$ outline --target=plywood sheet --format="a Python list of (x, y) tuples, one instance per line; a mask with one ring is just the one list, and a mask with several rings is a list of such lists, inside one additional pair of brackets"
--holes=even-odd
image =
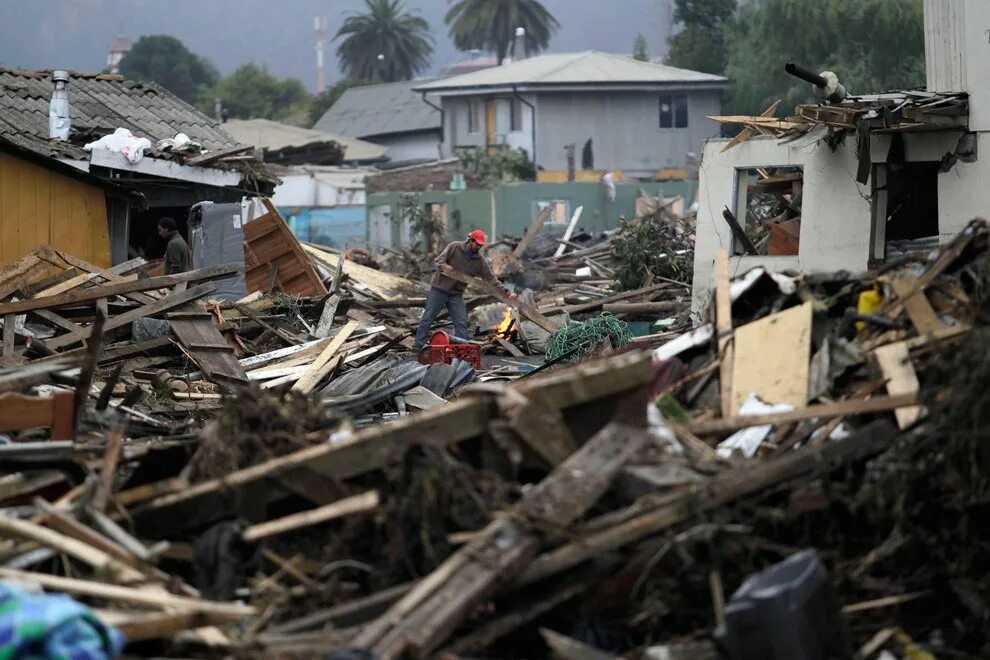
[(754, 392), (764, 402), (772, 404), (788, 404), (800, 408), (807, 403), (812, 321), (812, 304), (809, 302), (737, 328), (734, 334), (734, 359), (732, 375), (732, 404), (734, 413), (738, 413), (744, 401)]
[[(874, 355), (883, 376), (887, 381), (886, 389), (891, 396), (903, 394), (918, 394), (920, 386), (917, 376), (909, 357), (909, 349), (906, 342), (899, 342), (879, 347), (874, 351)], [(920, 406), (899, 408), (894, 411), (900, 429), (905, 429), (912, 425), (920, 418), (922, 410)]]
[(269, 213), (246, 224), (244, 228), (246, 284), (248, 292), (266, 291), (272, 280), (272, 264), (276, 265), (275, 288), (291, 295), (308, 296), (324, 296), (327, 291), (302, 247), (273, 205), (265, 199)]

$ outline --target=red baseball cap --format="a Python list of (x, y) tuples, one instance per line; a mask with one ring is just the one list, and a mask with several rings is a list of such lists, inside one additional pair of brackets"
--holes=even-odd
[(481, 246), (486, 245), (487, 241), (486, 235), (483, 231), (479, 229), (475, 229), (469, 234), (468, 238), (473, 240)]

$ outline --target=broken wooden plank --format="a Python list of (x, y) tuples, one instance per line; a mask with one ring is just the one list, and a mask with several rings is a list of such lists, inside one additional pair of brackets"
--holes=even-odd
[(99, 299), (121, 294), (167, 288), (183, 282), (199, 282), (227, 278), (235, 275), (240, 267), (236, 264), (227, 264), (172, 275), (142, 279), (98, 286), (53, 296), (25, 300), (0, 304), (0, 315), (22, 313), (38, 309), (50, 309), (78, 304), (85, 302), (94, 302)]
[(734, 367), (733, 350), (731, 303), (729, 288), (729, 258), (727, 250), (723, 248), (716, 251), (715, 264), (715, 282), (716, 322), (720, 385), (720, 397), (722, 417), (727, 418), (733, 414), (732, 399), (732, 376)]
[(18, 431), (38, 427), (47, 427), (51, 429), (51, 440), (71, 440), (74, 436), (74, 393), (67, 391), (58, 391), (47, 397), (28, 396), (15, 392), (7, 392), (0, 394), (0, 431)]
[(619, 522), (611, 522), (617, 517), (615, 513), (605, 514), (609, 521), (599, 525), (594, 519), (585, 526), (597, 530), (538, 557), (515, 582), (517, 586), (529, 584), (567, 570), (584, 562), (699, 516), (713, 509), (794, 480), (805, 479), (871, 456), (888, 448), (898, 430), (886, 420), (877, 420), (848, 437), (817, 446), (806, 446), (769, 460), (753, 460), (662, 500), (646, 511), (634, 504), (627, 510), (629, 515), (619, 516)]
[(737, 414), (750, 395), (754, 394), (767, 404), (787, 404), (799, 409), (807, 403), (813, 308), (811, 301), (736, 328), (733, 335), (730, 415)]
[(15, 336), (16, 314), (6, 314), (3, 319), (4, 323), (3, 327), (2, 342), (2, 356), (5, 361), (14, 358), (16, 334)]
[(237, 146), (207, 152), (203, 154), (193, 157), (185, 161), (185, 166), (204, 167), (221, 159), (230, 156), (247, 153), (251, 151), (255, 148), (250, 145), (235, 145)]
[(488, 282), (480, 278), (472, 277), (454, 270), (449, 270), (446, 276), (481, 290), (487, 295), (495, 298), (504, 304), (515, 308), (524, 316), (548, 332), (553, 333), (559, 328), (559, 324), (547, 318), (534, 307), (523, 302), (517, 298), (511, 298), (496, 285)]
[(791, 411), (771, 414), (730, 417), (726, 419), (692, 423), (687, 427), (690, 431), (698, 435), (729, 433), (754, 426), (772, 425), (815, 418), (856, 415), (892, 411), (901, 408), (914, 406), (917, 402), (916, 396), (911, 393), (886, 397), (876, 397), (865, 400), (851, 400), (825, 404), (813, 405)]
[[(208, 283), (199, 285), (185, 291), (174, 293), (154, 302), (115, 316), (108, 320), (103, 328), (106, 331), (127, 325), (138, 319), (168, 310), (188, 302), (202, 297), (215, 290), (215, 285)], [(88, 330), (84, 330), (76, 333), (70, 333), (55, 338), (47, 342), (48, 346), (52, 348), (58, 348), (74, 344), (83, 340)]]
[[(365, 429), (331, 443), (323, 443), (226, 475), (222, 478), (197, 483), (176, 493), (158, 498), (146, 504), (141, 511), (149, 513), (229, 488), (237, 488), (256, 481), (291, 474), (296, 468), (307, 467), (318, 471), (329, 478), (346, 479), (381, 468), (410, 447), (428, 437), (431, 444), (445, 446), (485, 433), (494, 408), (492, 402), (479, 396), (462, 398), (443, 407), (404, 418), (389, 424)], [(653, 380), (650, 353), (631, 351), (514, 383), (509, 386), (527, 396), (537, 394), (544, 405), (565, 409), (642, 387)]]
[(499, 407), (511, 427), (535, 453), (545, 460), (552, 467), (559, 465), (576, 450), (578, 446), (566, 424), (562, 412), (558, 409), (530, 399), (514, 389), (506, 388), (498, 401)]
[[(892, 397), (900, 395), (905, 396), (910, 396), (917, 399), (920, 389), (919, 381), (910, 359), (908, 347), (905, 342), (896, 342), (876, 349), (873, 353), (883, 376), (887, 380), (886, 387), (888, 394)], [(900, 429), (903, 430), (913, 425), (922, 416), (922, 408), (918, 406), (898, 407), (894, 412)]]
[(735, 238), (740, 244), (748, 255), (758, 255), (758, 252), (746, 233), (739, 223), (735, 216), (728, 207), (725, 207), (722, 214), (730, 228)]
[(275, 266), (274, 285), (286, 294), (305, 296), (321, 296), (326, 294), (327, 290), (302, 247), (270, 200), (266, 198), (263, 202), (268, 212), (264, 215), (245, 224), (244, 229), (246, 287), (248, 292), (265, 291), (273, 275), (271, 266)]
[(548, 204), (541, 210), (526, 231), (522, 239), (517, 245), (512, 254), (518, 259), (522, 258), (531, 243), (539, 233), (542, 227), (549, 218), (552, 211), (551, 205)]
[(0, 532), (9, 536), (33, 541), (70, 556), (100, 571), (105, 571), (121, 582), (136, 582), (144, 579), (144, 574), (100, 549), (32, 522), (17, 519), (6, 516), (0, 516)]
[[(169, 318), (173, 333), (208, 380), (220, 384), (246, 384), (248, 380), (247, 375), (230, 347), (225, 340), (209, 314), (204, 317)], [(189, 302), (179, 311), (191, 313), (200, 310), (195, 303)]]
[(248, 527), (242, 534), (242, 539), (246, 542), (252, 543), (267, 538), (356, 513), (364, 512), (375, 509), (379, 505), (380, 499), (377, 491), (371, 491), (337, 501), (318, 508), (294, 514)]
[(588, 510), (609, 487), (613, 478), (629, 459), (645, 445), (648, 435), (645, 430), (614, 423), (608, 425), (525, 495), (513, 509), (513, 516), (499, 519), (489, 525), (483, 537), (469, 544), (453, 555), (398, 603), (372, 624), (364, 629), (355, 641), (356, 646), (371, 649), (386, 660), (411, 652), (428, 657), (469, 614), (473, 607), (491, 594), (498, 583), (508, 580), (524, 569), (539, 548), (539, 536), (532, 528), (543, 523), (566, 526)]
[(914, 290), (916, 283), (915, 278), (896, 278), (891, 281), (891, 285), (898, 297), (904, 299), (904, 310), (915, 326), (919, 334), (936, 333), (944, 329), (945, 325), (941, 322), (924, 293), (920, 292), (916, 295), (908, 295)]
[(239, 621), (256, 614), (257, 610), (253, 607), (239, 604), (219, 602), (196, 598), (173, 595), (163, 591), (151, 591), (144, 588), (136, 588), (107, 584), (99, 582), (4, 568), (0, 568), (0, 577), (27, 583), (34, 583), (51, 590), (108, 600), (166, 609), (173, 608), (181, 611), (206, 612), (233, 622)]
[(60, 533), (75, 539), (89, 546), (100, 550), (137, 570), (141, 570), (142, 566), (135, 556), (126, 549), (112, 540), (97, 532), (68, 514), (59, 510), (42, 498), (36, 497), (33, 502), (43, 513), (43, 524)]
[(331, 343), (326, 346), (317, 358), (301, 376), (292, 389), (304, 393), (309, 393), (319, 383), (320, 373), (337, 351), (358, 327), (359, 323), (355, 321), (349, 321), (336, 335)]
[(118, 427), (110, 431), (107, 437), (104, 457), (98, 484), (92, 500), (92, 507), (98, 511), (104, 511), (112, 495), (114, 482), (123, 447), (124, 430)]

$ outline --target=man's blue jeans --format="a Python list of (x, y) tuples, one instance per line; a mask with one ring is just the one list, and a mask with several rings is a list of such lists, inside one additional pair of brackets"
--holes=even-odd
[(455, 336), (465, 339), (469, 339), (468, 316), (465, 302), (462, 293), (448, 293), (432, 286), (428, 293), (422, 316), (416, 334), (414, 345), (416, 351), (426, 343), (432, 326), (437, 316), (446, 308), (453, 323)]

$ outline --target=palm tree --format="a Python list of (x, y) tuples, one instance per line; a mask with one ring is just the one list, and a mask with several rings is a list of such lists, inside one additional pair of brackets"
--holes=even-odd
[(536, 53), (547, 48), (550, 38), (559, 27), (559, 23), (547, 9), (537, 0), (448, 0), (452, 5), (444, 18), (456, 47), (465, 51), (477, 48), (495, 52), (500, 62), (504, 59), (519, 27), (525, 28), (525, 48), (527, 53)]
[(429, 66), (435, 43), (426, 20), (411, 13), (405, 13), (402, 0), (364, 0), (368, 13), (349, 15), (334, 37), (335, 41), (343, 39), (336, 50), (346, 77), (358, 80), (381, 82), (391, 82), (411, 79)]

